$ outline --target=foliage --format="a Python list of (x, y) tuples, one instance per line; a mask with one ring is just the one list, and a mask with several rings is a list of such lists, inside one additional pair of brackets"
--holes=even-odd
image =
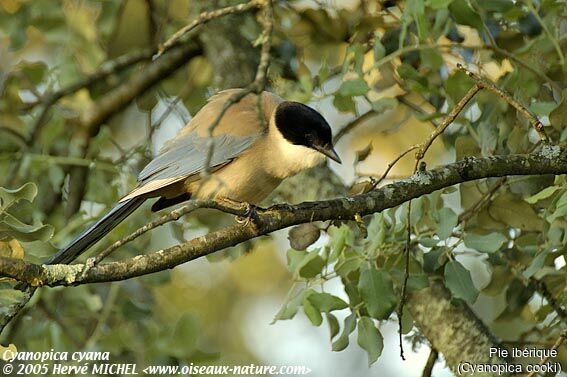
[[(557, 47), (566, 36), (559, 31), (560, 4), (552, 1), (523, 5), (510, 1), (486, 2), (450, 1), (405, 2), (402, 15), (393, 8), (374, 17), (358, 13), (373, 33), (365, 33), (361, 21), (355, 30), (334, 30), (336, 40), (349, 40), (338, 75), (340, 85), (323, 85), (323, 96), (331, 96), (338, 111), (360, 114), (366, 109), (379, 115), (391, 111), (405, 111), (400, 98), (426, 103), (430, 110), (421, 105), (416, 117), (425, 122), (438, 120), (472, 87), (472, 82), (462, 71), (454, 70), (455, 60), (476, 65), (487, 75), (497, 75), (499, 85), (528, 106), (544, 123), (553, 140), (565, 140), (566, 131), (560, 119), (565, 109), (565, 91), (561, 92), (557, 85), (567, 71), (563, 54)], [(461, 299), (476, 307), (481, 307), (479, 296), (497, 298), (500, 309), (489, 323), (491, 330), (504, 339), (512, 341), (553, 341), (565, 325), (564, 318), (553, 312), (550, 301), (533, 301), (542, 294), (534, 291), (530, 278), (545, 282), (557, 302), (564, 306), (567, 301), (565, 281), (565, 211), (567, 200), (565, 179), (543, 176), (467, 183), (454, 190), (435, 193), (414, 201), (411, 219), (412, 234), (409, 290), (422, 289), (432, 279), (443, 280), (455, 299)], [(376, 337), (376, 326), (393, 317), (399, 302), (404, 273), (403, 251), (406, 225), (404, 206), (359, 222), (329, 227), (330, 242), (322, 247), (311, 247), (309, 252), (289, 250), (288, 263), (297, 280), (292, 295), (275, 319), (289, 319), (301, 307), (314, 325), (320, 325), (322, 308), (303, 298), (319, 286), (324, 290), (329, 280), (339, 279), (347, 296), (337, 291), (339, 297), (348, 298), (349, 309), (336, 308), (326, 314), (334, 350), (342, 350), (348, 343), (348, 334), (358, 327), (358, 344), (368, 352), (370, 362), (375, 361), (381, 350), (369, 346), (367, 339)], [(484, 92), (476, 96), (470, 111), (463, 113), (443, 137), (446, 148), (459, 158), (474, 155), (525, 153), (533, 149), (534, 133), (527, 121), (503, 100)], [(321, 8), (317, 17), (304, 17), (314, 33), (322, 26), (314, 20), (330, 16)], [(384, 84), (401, 88), (404, 94), (392, 97), (382, 94), (387, 88)], [(350, 25), (346, 11), (333, 18), (337, 24)], [(470, 255), (492, 276), (483, 282), (479, 264), (470, 264)], [(337, 316), (344, 318), (343, 333), (339, 336)], [(323, 65), (317, 76), (328, 77), (328, 67)], [(512, 317), (522, 330), (507, 326)]]
[[(177, 95), (192, 114), (205, 102), (205, 94), (213, 92), (211, 65), (203, 55), (191, 60), (188, 65), (138, 98), (136, 103), (110, 120), (90, 139), (83, 155), (78, 120), (108, 93), (140, 71), (128, 66), (61, 98), (56, 105), (46, 107), (50, 95), (88, 77), (116, 57), (151, 49), (187, 23), (191, 2), (144, 1), (62, 2), (56, 7), (51, 1), (0, 1), (0, 87), (0, 176), (3, 180), (0, 192), (0, 242), (11, 244), (0, 249), (17, 255), (20, 242), (29, 261), (38, 261), (63, 244), (134, 185), (135, 172), (147, 161), (161, 130), (158, 120), (165, 112), (183, 123), (187, 114), (171, 100)], [(538, 116), (553, 142), (566, 141), (567, 92), (559, 86), (566, 81), (564, 2), (560, 1), (407, 0), (388, 7), (364, 1), (353, 9), (291, 4), (276, 7), (277, 18), (269, 79), (274, 90), (293, 100), (331, 103), (333, 110), (348, 119), (371, 114), (373, 130), (360, 130), (364, 143), (384, 131), (396, 133), (411, 117), (413, 129), (404, 128), (404, 141), (438, 123), (474, 83), (454, 66), (459, 62), (468, 64), (490, 78)], [(433, 280), (444, 281), (455, 300), (464, 300), (482, 314), (488, 298), (499, 305), (482, 319), (496, 335), (510, 342), (552, 343), (566, 324), (533, 282), (543, 282), (556, 303), (566, 307), (567, 182), (564, 177), (540, 176), (471, 182), (412, 201), (409, 291), (423, 289)], [(369, 364), (377, 361), (383, 349), (381, 324), (396, 317), (405, 268), (403, 255), (407, 225), (406, 204), (366, 218), (322, 227), (313, 223), (290, 231), (291, 248), (287, 253), (287, 262), (294, 284), (275, 320), (291, 319), (301, 310), (315, 327), (327, 322), (333, 351), (346, 349), (355, 330), (358, 345), (367, 351)], [(175, 305), (160, 307), (157, 292), (175, 284), (166, 272), (124, 283), (62, 290), (42, 290), (36, 301), (44, 314), (32, 314), (37, 320), (12, 335), (23, 348), (39, 350), (97, 347), (129, 360), (164, 363), (206, 360), (214, 356), (199, 349), (198, 339), (205, 338), (194, 315), (178, 313)], [(538, 140), (528, 121), (503, 99), (482, 91), (441, 138), (446, 159), (529, 152)], [(82, 205), (69, 213), (70, 179), (74, 168), (89, 169)], [(145, 208), (110, 235), (106, 242), (113, 242), (147, 221), (149, 211)], [(201, 232), (211, 227), (211, 218), (171, 226), (175, 238), (182, 239), (197, 227)], [(147, 235), (121, 249), (120, 258), (146, 250), (160, 242)], [(373, 158), (389, 145), (376, 143), (358, 153), (356, 169), (369, 166)], [(243, 24), (239, 33), (250, 42), (258, 37), (255, 25)], [(410, 314), (404, 311), (403, 334), (416, 335)], [(18, 299), (2, 291), (2, 305)], [(339, 281), (340, 290), (327, 290), (329, 280)], [(228, 305), (229, 299), (204, 306)], [(406, 118), (392, 120), (397, 113)]]

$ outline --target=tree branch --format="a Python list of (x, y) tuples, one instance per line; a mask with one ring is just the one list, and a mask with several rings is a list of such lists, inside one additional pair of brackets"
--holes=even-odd
[[(182, 244), (126, 260), (99, 265), (84, 271), (85, 265), (68, 265), (40, 266), (7, 258), (0, 258), (0, 276), (9, 277), (35, 285), (59, 286), (122, 280), (171, 268), (186, 262), (274, 231), (298, 224), (316, 221), (353, 219), (356, 214), (363, 216), (397, 206), (410, 200), (446, 187), (468, 181), (491, 177), (499, 177), (511, 175), (567, 174), (567, 149), (556, 146), (545, 146), (538, 152), (522, 155), (494, 156), (482, 158), (471, 157), (430, 171), (421, 171), (407, 179), (396, 182), (362, 195), (325, 201), (307, 202), (293, 206), (285, 204), (276, 205), (266, 209), (258, 208), (256, 217), (253, 222), (231, 226), (188, 241)], [(214, 201), (203, 201), (202, 207), (224, 208)], [(239, 213), (239, 209), (233, 209), (232, 213)]]
[(264, 0), (252, 0), (250, 2), (204, 12), (200, 13), (198, 17), (194, 21), (175, 32), (168, 40), (159, 46), (157, 57), (161, 56), (166, 51), (176, 44), (179, 40), (197, 27), (197, 26), (205, 24), (210, 21), (226, 15), (246, 12), (253, 9), (258, 8), (263, 6)]
[[(451, 369), (458, 375), (457, 366), (464, 361), (474, 364), (502, 364), (511, 361), (495, 356), (490, 356), (489, 351), (490, 347), (502, 347), (486, 327), (465, 303), (454, 304), (450, 293), (440, 282), (435, 282), (429, 287), (416, 292), (409, 292), (407, 306), (417, 326), (426, 338), (430, 340), (432, 348), (443, 354), (445, 360)], [(482, 377), (495, 376), (496, 374), (489, 372), (485, 373), (476, 373), (475, 376)], [(502, 373), (501, 376), (509, 376), (509, 373)]]

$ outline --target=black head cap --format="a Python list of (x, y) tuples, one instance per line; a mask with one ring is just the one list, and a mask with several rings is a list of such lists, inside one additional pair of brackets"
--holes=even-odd
[(286, 140), (295, 145), (301, 145), (318, 151), (337, 162), (341, 164), (341, 160), (333, 148), (331, 128), (325, 119), (315, 110), (301, 103), (289, 101), (285, 101), (278, 105), (275, 115), (275, 124), (278, 129)]

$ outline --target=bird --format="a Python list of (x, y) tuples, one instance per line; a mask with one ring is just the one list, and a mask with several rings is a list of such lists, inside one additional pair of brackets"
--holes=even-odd
[[(101, 239), (148, 199), (159, 197), (151, 208), (154, 212), (191, 199), (224, 199), (253, 205), (262, 201), (285, 179), (322, 162), (327, 157), (341, 164), (341, 160), (334, 148), (331, 127), (321, 114), (305, 104), (287, 100), (269, 91), (258, 93), (242, 93), (243, 89), (228, 89), (215, 94), (176, 135), (173, 139), (166, 142), (155, 158), (142, 169), (138, 176), (138, 185), (118, 202), (108, 213), (91, 225), (68, 244), (47, 260), (43, 264), (66, 264), (71, 262)], [(208, 130), (217, 120), (227, 102), (237, 95), (245, 96), (228, 108), (213, 129), (212, 137)], [(206, 168), (209, 172), (209, 179), (202, 178)], [(211, 155), (211, 140), (213, 145)]]

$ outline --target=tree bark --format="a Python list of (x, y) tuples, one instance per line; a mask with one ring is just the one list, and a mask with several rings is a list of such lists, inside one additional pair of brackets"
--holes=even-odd
[[(245, 24), (253, 26), (255, 22), (250, 22), (252, 15), (247, 13), (231, 15), (214, 20), (205, 25), (199, 35), (205, 54), (213, 68), (214, 75), (213, 82), (214, 86), (221, 89), (244, 87), (253, 81), (255, 76), (260, 54), (258, 49), (253, 46), (241, 33), (242, 28)], [(217, 9), (242, 3), (242, 1), (234, 0), (217, 0), (213, 1), (202, 0), (194, 3), (196, 4), (195, 15), (201, 12)]]
[[(458, 371), (459, 363), (469, 363), (473, 366), (481, 364), (503, 365), (513, 360), (500, 358), (496, 354), (490, 356), (490, 348), (502, 348), (499, 342), (464, 302), (452, 300), (450, 292), (440, 283), (434, 282), (430, 287), (414, 292), (408, 292), (407, 308), (413, 317), (415, 324), (435, 349), (442, 353), (447, 364), (456, 375), (462, 375)], [(496, 374), (492, 373), (477, 373), (473, 374), (478, 377), (507, 376), (514, 375), (511, 373)]]

